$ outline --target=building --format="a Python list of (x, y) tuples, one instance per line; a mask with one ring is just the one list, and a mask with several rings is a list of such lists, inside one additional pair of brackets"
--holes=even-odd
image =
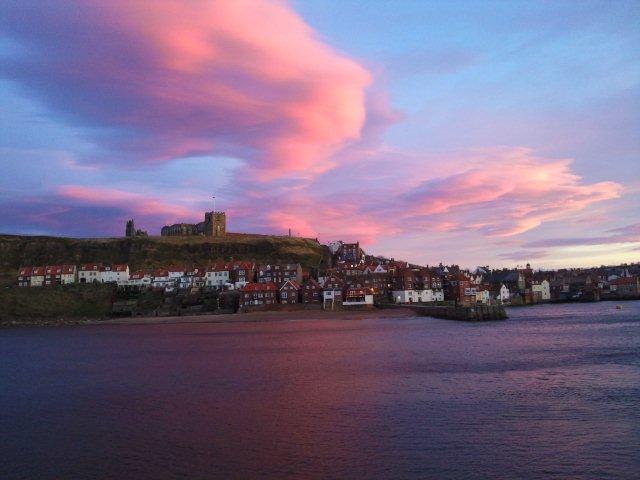
[(211, 288), (222, 289), (230, 285), (230, 274), (229, 269), (226, 264), (222, 263), (217, 263), (212, 266), (207, 268), (205, 276), (206, 278), (206, 286)]
[(184, 223), (178, 223), (162, 227), (161, 232), (161, 236), (188, 236), (201, 235), (211, 237), (224, 237), (226, 234), (226, 213), (219, 211), (211, 211), (204, 214), (204, 221), (196, 224)]
[(30, 286), (33, 287), (43, 286), (45, 277), (45, 266), (35, 266), (37, 267), (32, 267), (30, 281)]
[(135, 228), (135, 224), (133, 219), (131, 219), (126, 222), (125, 235), (127, 237), (133, 237), (148, 236), (147, 232), (142, 230), (138, 229)]
[(546, 279), (541, 280), (532, 280), (531, 287), (533, 297), (533, 301), (537, 303), (540, 302), (549, 302), (551, 299), (551, 295), (550, 282)]
[(240, 288), (246, 285), (246, 284), (254, 282), (255, 276), (255, 264), (247, 262), (231, 262), (228, 266), (230, 278), (232, 283), (234, 284), (235, 288)]
[(326, 275), (323, 279), (322, 288), (323, 308), (332, 310), (337, 307), (341, 306), (343, 301), (343, 290), (345, 285), (343, 280), (337, 275), (333, 273)]
[(45, 268), (44, 286), (50, 286), (61, 285), (62, 265), (47, 265)]
[(173, 278), (169, 275), (169, 271), (166, 269), (158, 269), (153, 272), (152, 278), (151, 285), (154, 289), (161, 289), (168, 293), (176, 290), (179, 279), (177, 278)]
[(280, 286), (289, 280), (293, 280), (299, 284), (301, 284), (303, 280), (303, 274), (301, 264), (267, 264), (265, 265), (260, 265), (258, 269), (257, 280), (260, 283), (272, 282), (279, 286)]
[(79, 283), (102, 283), (102, 264), (96, 263), (92, 264), (85, 264), (81, 265), (78, 271), (78, 279)]
[(342, 304), (344, 306), (369, 305), (373, 305), (373, 295), (365, 288), (353, 287), (349, 287), (345, 289), (344, 298)]
[(510, 298), (510, 291), (508, 287), (503, 283), (498, 284), (491, 284), (490, 289), (493, 298), (501, 303), (508, 303)]
[(476, 303), (485, 304), (491, 304), (491, 294), (489, 285), (485, 284), (480, 284), (476, 286)]
[(419, 290), (407, 290), (393, 291), (392, 294), (395, 303), (426, 303), (438, 301), (443, 301), (443, 292), (441, 291), (437, 293), (430, 289), (421, 289)]
[(299, 296), (301, 288), (299, 284), (294, 280), (287, 280), (280, 286), (279, 291), (279, 297), (280, 303), (285, 304), (294, 304), (299, 303)]
[(152, 286), (153, 279), (153, 275), (150, 273), (142, 271), (137, 271), (129, 275), (129, 279), (118, 284), (121, 286), (129, 286), (143, 288), (147, 288)]
[[(74, 265), (64, 264), (66, 265), (49, 265), (44, 268), (44, 275), (42, 285), (49, 286), (74, 284), (76, 281), (76, 266)], [(36, 269), (40, 267), (33, 267), (32, 272)]]
[(358, 242), (354, 243), (343, 243), (338, 249), (336, 253), (338, 261), (343, 262), (350, 264), (358, 264), (362, 262), (364, 257), (364, 252), (360, 247)]
[(204, 233), (205, 236), (214, 237), (224, 237), (226, 234), (226, 212), (218, 211), (205, 212), (205, 219), (203, 227)]
[(276, 304), (277, 300), (277, 295), (278, 289), (274, 283), (249, 283), (240, 288), (240, 307), (253, 306), (263, 306)]
[(127, 281), (129, 278), (129, 274), (130, 274), (128, 265), (124, 264), (116, 264), (112, 265), (102, 266), (101, 271), (101, 277), (99, 281), (103, 283), (121, 283)]
[(19, 287), (31, 287), (31, 276), (33, 268), (31, 267), (20, 267), (17, 278)]
[(77, 279), (77, 269), (76, 265), (64, 264), (62, 265), (61, 280), (61, 284), (65, 285), (72, 284), (76, 283)]
[(206, 269), (199, 267), (195, 267), (187, 271), (186, 270), (179, 280), (179, 288), (184, 290), (194, 288), (200, 288), (206, 285)]
[(308, 304), (320, 304), (322, 301), (322, 288), (320, 284), (314, 278), (310, 278), (306, 280), (302, 286), (302, 299), (303, 303)]
[(334, 240), (330, 242), (327, 245), (332, 255), (336, 254), (337, 252), (343, 244), (343, 242), (339, 240)]
[(476, 303), (476, 294), (477, 286), (471, 282), (471, 279), (461, 272), (455, 274), (451, 274), (446, 277), (446, 286), (445, 299), (453, 301), (457, 304), (469, 306)]
[(610, 280), (610, 285), (611, 291), (615, 293), (618, 297), (625, 298), (625, 297), (629, 298), (636, 297), (640, 296), (640, 277), (636, 276), (630, 276), (626, 277), (621, 277)]

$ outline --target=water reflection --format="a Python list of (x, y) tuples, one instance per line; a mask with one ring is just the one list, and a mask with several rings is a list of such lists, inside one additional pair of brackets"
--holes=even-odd
[(640, 422), (640, 302), (628, 302), (621, 312), (602, 304), (549, 306), (512, 310), (510, 322), (470, 324), (419, 318), (220, 325), (214, 324), (9, 329), (0, 332), (0, 351), (4, 352), (0, 381), (9, 387), (0, 392), (2, 424), (2, 478), (569, 478), (635, 478), (639, 470)]

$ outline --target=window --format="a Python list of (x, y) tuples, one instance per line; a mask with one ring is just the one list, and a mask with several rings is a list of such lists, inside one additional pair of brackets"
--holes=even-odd
[(287, 299), (288, 294), (286, 293), (288, 292), (282, 292), (281, 294), (281, 298), (286, 299)]

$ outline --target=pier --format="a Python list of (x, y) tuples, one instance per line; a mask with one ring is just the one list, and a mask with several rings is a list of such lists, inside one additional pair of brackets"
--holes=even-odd
[(381, 304), (380, 308), (404, 308), (412, 310), (418, 315), (444, 319), (463, 321), (480, 321), (503, 320), (508, 318), (505, 310), (502, 305), (487, 305), (463, 306), (433, 306), (421, 304)]

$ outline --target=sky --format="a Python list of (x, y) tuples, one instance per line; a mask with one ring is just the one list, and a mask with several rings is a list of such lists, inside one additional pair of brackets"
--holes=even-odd
[(367, 252), (424, 264), (515, 266), (529, 262), (535, 267), (585, 266), (640, 261), (640, 1), (537, 1), (401, 1), (139, 0), (0, 0), (0, 229), (1, 233), (90, 237), (123, 235), (126, 219), (155, 235), (163, 224), (202, 221), (204, 211), (214, 208), (227, 211), (228, 231), (299, 235), (328, 240), (360, 241)]

